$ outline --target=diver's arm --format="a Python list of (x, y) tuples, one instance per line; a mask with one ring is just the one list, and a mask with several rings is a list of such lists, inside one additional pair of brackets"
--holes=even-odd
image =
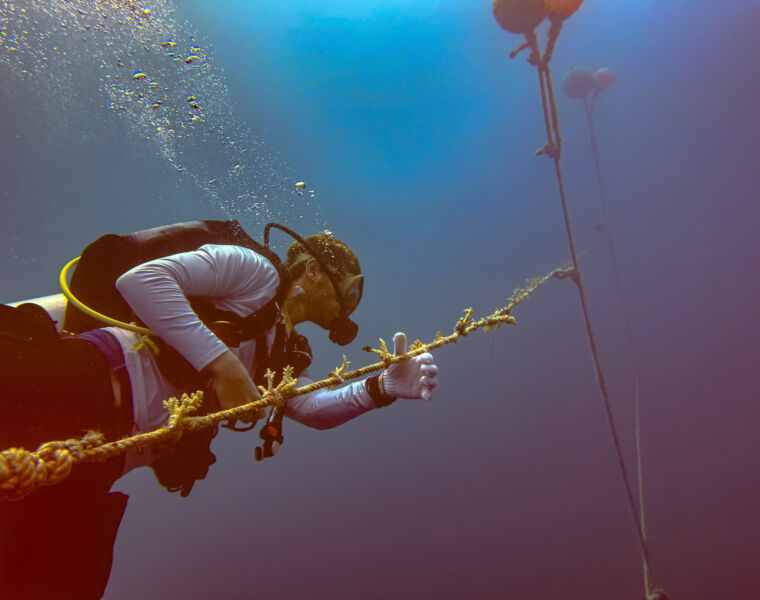
[(212, 298), (217, 306), (243, 316), (258, 310), (274, 297), (280, 279), (275, 267), (265, 258), (245, 248), (225, 245), (206, 245), (195, 251), (173, 255), (141, 264), (128, 271), (117, 280), (116, 287), (138, 317), (157, 335), (173, 347), (199, 371), (229, 349), (202, 323), (187, 301), (192, 296)]
[[(287, 405), (286, 416), (313, 428), (328, 429), (341, 424), (372, 409), (387, 406), (397, 398), (432, 400), (433, 391), (438, 383), (438, 370), (430, 353), (422, 353), (402, 362), (392, 364), (378, 376), (352, 383), (337, 389), (322, 389), (305, 395), (292, 398)], [(406, 336), (402, 331), (394, 334), (394, 355), (406, 354), (407, 349)], [(305, 371), (298, 380), (298, 387), (312, 383)]]
[[(226, 351), (214, 359), (203, 369), (211, 378), (213, 387), (221, 408), (225, 410), (237, 407), (260, 399), (260, 394), (250, 377), (246, 369), (236, 355), (229, 350)], [(265, 417), (265, 411), (261, 408), (253, 418), (256, 419)], [(247, 419), (240, 419), (244, 421), (250, 421)]]
[[(366, 388), (365, 381), (360, 380), (337, 389), (323, 389), (292, 398), (287, 403), (285, 415), (298, 422), (309, 427), (322, 430), (333, 428), (373, 409), (375, 405)], [(313, 383), (310, 379), (302, 375), (298, 380), (298, 388)]]

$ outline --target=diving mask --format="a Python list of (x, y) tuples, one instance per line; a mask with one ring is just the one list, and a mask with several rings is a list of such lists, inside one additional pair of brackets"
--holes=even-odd
[(329, 339), (334, 342), (342, 346), (346, 345), (353, 341), (357, 334), (358, 330), (358, 325), (349, 319), (349, 315), (355, 310), (362, 296), (364, 277), (360, 274), (356, 275), (348, 273), (338, 285), (332, 276), (331, 279), (338, 295), (342, 310), (340, 315), (333, 320), (330, 325), (330, 330)]

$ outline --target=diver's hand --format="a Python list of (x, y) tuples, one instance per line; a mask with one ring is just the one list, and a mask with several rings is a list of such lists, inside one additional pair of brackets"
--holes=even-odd
[[(213, 388), (217, 396), (221, 408), (225, 410), (237, 407), (260, 399), (260, 395), (248, 372), (235, 354), (228, 350), (210, 362), (203, 370), (211, 376)], [(265, 416), (265, 408), (261, 408), (250, 417), (238, 419), (244, 422), (253, 422)]]
[[(433, 362), (433, 356), (429, 353), (424, 353), (400, 363), (396, 363), (387, 368), (380, 376), (380, 389), (387, 395), (394, 398), (419, 399), (431, 401), (433, 389), (437, 386), (437, 367)], [(404, 354), (407, 350), (406, 334), (399, 332), (394, 335), (394, 355)]]

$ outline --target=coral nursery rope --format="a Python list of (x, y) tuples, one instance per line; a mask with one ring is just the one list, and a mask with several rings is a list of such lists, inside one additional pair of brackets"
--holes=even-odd
[(290, 398), (355, 379), (459, 340), (480, 328), (487, 332), (505, 324), (514, 325), (516, 320), (510, 314), (515, 306), (525, 300), (539, 287), (552, 278), (560, 279), (572, 274), (569, 264), (545, 274), (528, 280), (523, 288), (515, 289), (506, 306), (479, 320), (473, 320), (471, 307), (465, 310), (465, 315), (458, 320), (451, 334), (444, 337), (439, 331), (434, 341), (426, 344), (417, 339), (405, 354), (395, 355), (388, 351), (385, 341), (380, 339), (380, 349), (364, 348), (378, 355), (379, 362), (351, 371), (346, 371), (348, 363), (344, 356), (342, 365), (330, 373), (326, 379), (297, 388), (291, 367), (285, 367), (281, 383), (274, 386), (274, 373), (267, 371), (268, 387), (258, 387), (262, 395), (258, 401), (203, 416), (190, 415), (201, 406), (203, 391), (164, 401), (169, 416), (166, 426), (153, 431), (106, 443), (102, 434), (90, 431), (82, 438), (44, 443), (34, 452), (19, 448), (11, 448), (0, 452), (0, 500), (19, 500), (42, 486), (56, 484), (67, 478), (74, 466), (79, 463), (105, 461), (131, 450), (161, 442), (177, 441), (186, 433), (214, 426), (224, 421), (251, 417), (261, 408), (271, 405), (283, 406)]

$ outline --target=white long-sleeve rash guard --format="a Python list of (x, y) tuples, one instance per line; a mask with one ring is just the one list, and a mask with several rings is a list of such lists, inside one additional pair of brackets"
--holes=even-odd
[[(268, 259), (246, 248), (229, 245), (205, 245), (195, 251), (178, 254), (141, 264), (122, 275), (116, 282), (117, 289), (146, 326), (172, 346), (197, 369), (201, 369), (228, 349), (200, 320), (189, 304), (187, 297), (205, 297), (217, 307), (244, 317), (261, 308), (274, 297), (279, 281), (277, 270)], [(132, 396), (136, 428), (140, 431), (147, 431), (163, 425), (168, 415), (162, 404), (164, 399), (176, 393), (169, 383), (163, 379), (149, 350), (137, 351), (133, 348), (138, 335), (121, 329), (107, 328), (121, 342), (132, 387)], [(335, 390), (322, 390), (290, 399), (285, 415), (307, 426), (319, 429), (327, 429), (341, 424), (375, 407), (363, 381), (359, 381)], [(252, 374), (254, 370), (255, 340), (249, 340), (231, 349)], [(311, 382), (305, 372), (298, 378), (298, 385), (306, 385)], [(274, 325), (267, 335), (267, 344), (271, 347), (275, 331)]]

